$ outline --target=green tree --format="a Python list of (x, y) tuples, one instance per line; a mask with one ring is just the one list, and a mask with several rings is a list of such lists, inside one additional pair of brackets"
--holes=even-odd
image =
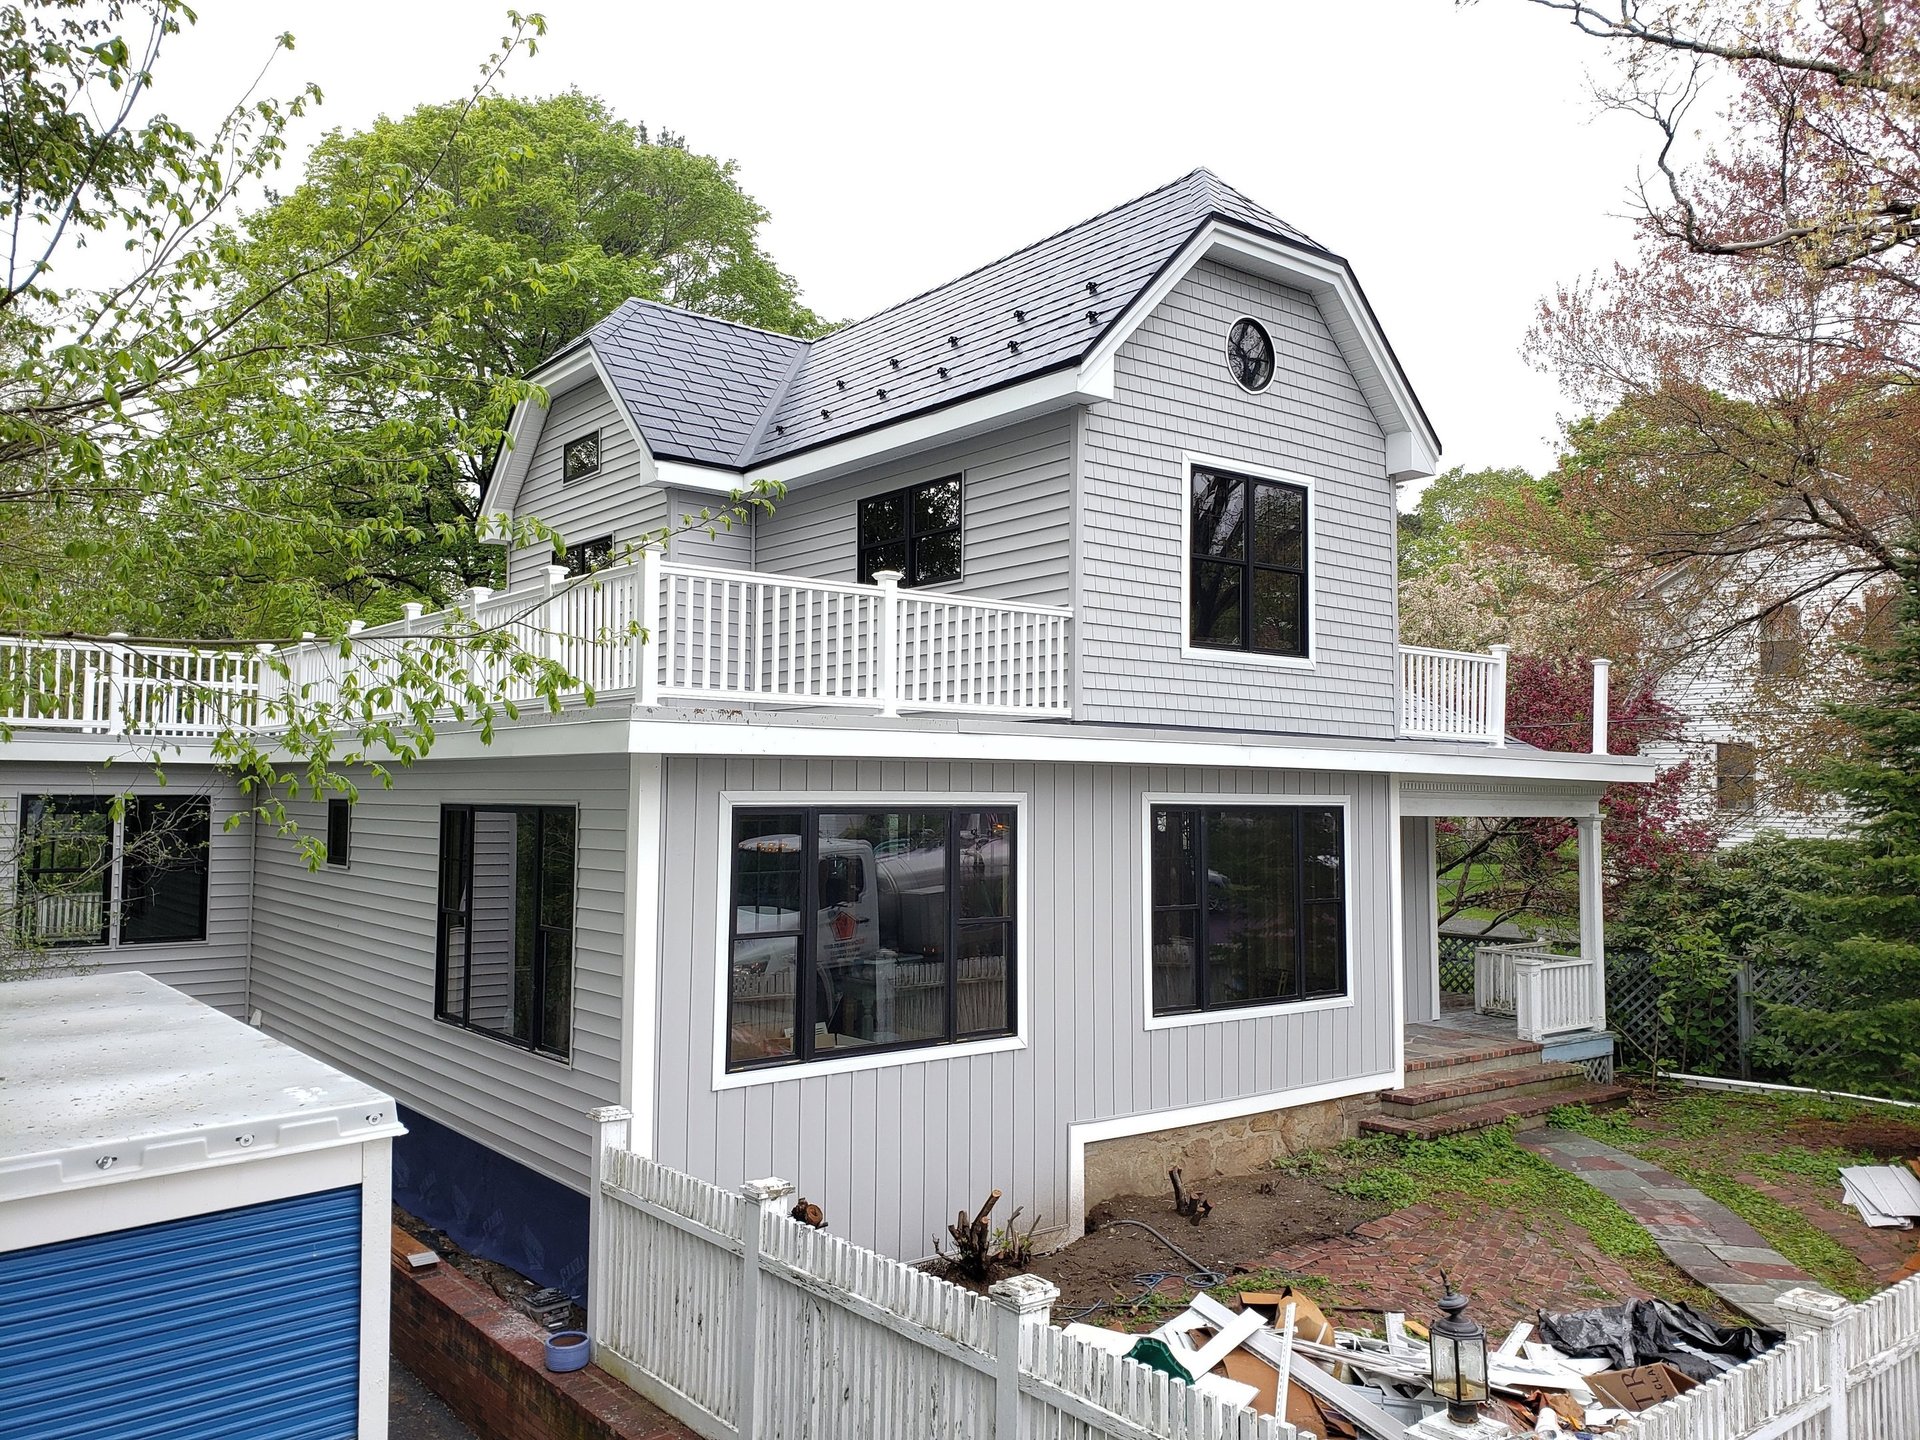
[(1896, 565), (1899, 593), (1892, 640), (1862, 658), (1878, 692), (1873, 698), (1834, 706), (1836, 716), (1857, 737), (1851, 753), (1824, 766), (1822, 780), (1859, 817), (1858, 836), (1824, 869), (1822, 886), (1801, 898), (1806, 927), (1803, 949), (1821, 980), (1817, 1005), (1774, 1010), (1773, 1023), (1806, 1059), (1798, 1072), (1808, 1081), (1897, 1098), (1920, 1099), (1920, 547), (1910, 543)]
[(1422, 491), (1415, 506), (1399, 515), (1399, 569), (1402, 580), (1460, 561), (1468, 543), (1471, 523), (1488, 509), (1524, 495), (1539, 496), (1551, 504), (1552, 479), (1540, 480), (1519, 466), (1469, 471), (1458, 465), (1433, 478)]

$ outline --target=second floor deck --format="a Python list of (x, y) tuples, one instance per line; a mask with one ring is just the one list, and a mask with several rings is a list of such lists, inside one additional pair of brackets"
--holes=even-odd
[[(429, 614), (412, 605), (400, 622), (351, 628), (343, 639), (245, 646), (152, 643), (127, 639), (0, 639), (0, 726), (122, 736), (207, 737), (233, 728), (270, 733), (314, 708), (338, 716), (412, 710), (405, 680), (410, 656), (439, 655), (438, 673), (520, 705), (545, 699), (534, 672), (565, 673), (557, 691), (565, 704), (628, 702), (645, 714), (682, 702), (817, 709), (870, 715), (953, 714), (1067, 722), (1074, 717), (1074, 617), (1070, 609), (902, 587), (887, 573), (869, 585), (675, 563), (652, 553), (582, 578), (554, 567), (540, 581), (505, 591), (470, 590), (455, 610)], [(1396, 731), (1401, 737), (1497, 746), (1505, 744), (1505, 651), (1481, 655), (1399, 646)]]

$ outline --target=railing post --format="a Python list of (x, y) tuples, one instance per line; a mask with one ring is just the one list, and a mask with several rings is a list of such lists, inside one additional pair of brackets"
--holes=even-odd
[(1786, 1320), (1790, 1339), (1806, 1334), (1822, 1335), (1827, 1358), (1829, 1397), (1824, 1434), (1834, 1437), (1849, 1436), (1849, 1396), (1850, 1364), (1844, 1320), (1851, 1307), (1842, 1297), (1815, 1288), (1801, 1287), (1781, 1293), (1774, 1302), (1775, 1308)]
[(797, 1186), (776, 1176), (744, 1183), (740, 1192), (749, 1203), (745, 1213), (742, 1240), (743, 1266), (735, 1324), (735, 1412), (732, 1418), (738, 1440), (755, 1440), (759, 1346), (759, 1320), (762, 1308), (760, 1288), (763, 1233), (766, 1217), (783, 1213), (783, 1201), (794, 1193)]
[(896, 670), (900, 645), (898, 584), (902, 577), (899, 571), (883, 570), (875, 572), (873, 577), (880, 590), (877, 629), (878, 649), (875, 698), (880, 703), (880, 715), (890, 717), (899, 715)]
[(1544, 958), (1533, 954), (1522, 954), (1513, 959), (1516, 1028), (1518, 1039), (1536, 1043), (1545, 1039), (1547, 1033), (1544, 1022)]
[[(642, 551), (637, 570), (639, 587), (638, 606), (639, 635), (626, 637), (633, 649), (638, 704), (644, 707), (656, 707), (659, 702), (658, 650), (653, 648), (657, 643), (661, 621), (661, 553), (655, 549), (649, 548)], [(665, 623), (673, 624), (673, 617), (669, 614)]]
[(1487, 709), (1492, 742), (1496, 746), (1506, 746), (1506, 731), (1509, 645), (1503, 644), (1490, 645), (1490, 653), (1493, 659), (1489, 681), (1490, 690)]
[(1577, 819), (1580, 956), (1587, 966), (1590, 991), (1588, 1023), (1593, 1030), (1604, 1030), (1606, 1026), (1606, 996), (1601, 818), (1597, 814)]
[(604, 1188), (608, 1173), (607, 1154), (610, 1149), (624, 1150), (628, 1147), (633, 1112), (623, 1106), (611, 1105), (591, 1109), (586, 1113), (595, 1126), (590, 1172), (588, 1256), (587, 1330), (594, 1344), (601, 1344), (603, 1337), (602, 1319), (607, 1312), (609, 1283), (606, 1226), (607, 1204)]
[(995, 1391), (994, 1440), (1020, 1440), (1020, 1350), (1024, 1330), (1049, 1324), (1051, 1306), (1062, 1294), (1057, 1286), (1041, 1277), (1029, 1274), (1013, 1276), (992, 1285), (987, 1293), (996, 1307), (994, 1317)]
[(1591, 752), (1595, 754), (1607, 754), (1609, 742), (1608, 734), (1610, 699), (1610, 660), (1596, 657), (1593, 661), (1592, 729)]

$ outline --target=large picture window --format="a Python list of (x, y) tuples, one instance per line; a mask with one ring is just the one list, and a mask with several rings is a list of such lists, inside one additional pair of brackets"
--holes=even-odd
[(900, 571), (903, 585), (911, 587), (958, 581), (962, 572), (962, 479), (958, 475), (860, 500), (858, 508), (859, 550), (859, 580), (867, 584), (879, 570)]
[(1010, 1034), (1015, 1027), (1015, 812), (1010, 808), (901, 807), (737, 809), (733, 818), (727, 1065), (731, 1070)]
[(539, 1052), (564, 1057), (570, 1052), (574, 942), (576, 815), (571, 807), (445, 806), (442, 811), (439, 880), (436, 1013), (439, 1018)]
[(103, 796), (41, 795), (22, 797), (15, 930), (27, 943), (50, 946), (136, 945), (203, 941), (207, 933), (208, 857), (211, 829), (210, 804), (202, 797), (128, 796), (119, 801)]
[(1302, 485), (1238, 475), (1196, 466), (1190, 481), (1189, 642), (1193, 647), (1301, 658), (1310, 656), (1310, 598), (1308, 580), (1308, 490)]
[(1339, 997), (1347, 990), (1344, 819), (1342, 807), (1322, 805), (1259, 805), (1210, 807), (1169, 804), (1150, 807), (1152, 1012), (1159, 1015)]

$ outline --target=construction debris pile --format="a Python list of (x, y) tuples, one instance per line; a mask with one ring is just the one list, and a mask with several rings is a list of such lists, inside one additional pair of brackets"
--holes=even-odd
[(1911, 1229), (1920, 1215), (1920, 1160), (1911, 1160), (1905, 1165), (1843, 1167), (1840, 1172), (1843, 1188), (1843, 1203), (1855, 1209), (1867, 1225), (1882, 1228)]
[[(1313, 1300), (1292, 1290), (1242, 1293), (1237, 1311), (1201, 1292), (1184, 1311), (1146, 1335), (1085, 1324), (1068, 1325), (1067, 1334), (1175, 1376), (1224, 1401), (1283, 1419), (1328, 1440), (1405, 1440), (1409, 1427), (1445, 1410), (1445, 1400), (1433, 1390), (1425, 1329), (1401, 1313), (1385, 1313), (1376, 1333), (1334, 1328)], [(1519, 1435), (1604, 1435), (1634, 1415), (1780, 1343), (1779, 1331), (1720, 1329), (1686, 1305), (1636, 1301), (1586, 1312), (1540, 1316), (1539, 1325), (1521, 1324), (1488, 1351), (1489, 1399), (1478, 1409), (1481, 1417)]]

